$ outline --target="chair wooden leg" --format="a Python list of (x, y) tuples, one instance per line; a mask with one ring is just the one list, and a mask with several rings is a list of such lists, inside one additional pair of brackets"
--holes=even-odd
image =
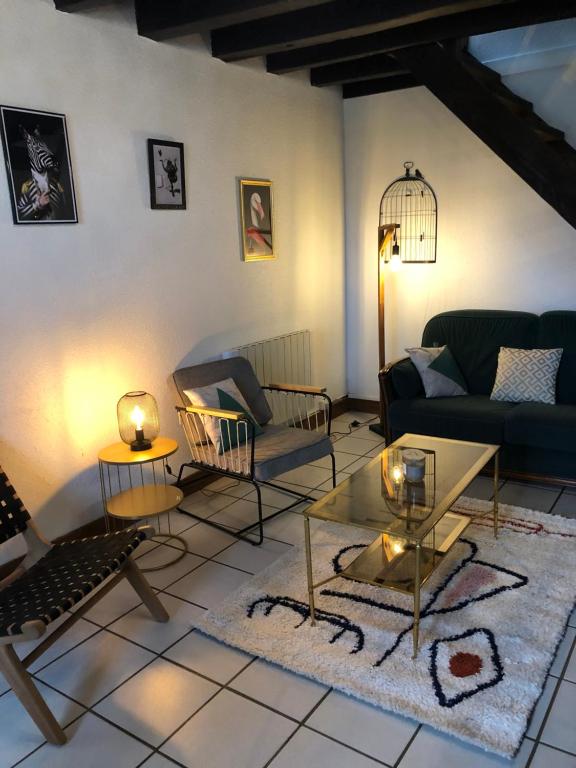
[(169, 619), (169, 615), (164, 607), (136, 564), (129, 557), (127, 562), (123, 569), (126, 577), (132, 586), (148, 609), (155, 620), (159, 622), (167, 622)]
[(66, 743), (67, 737), (38, 691), (32, 679), (22, 664), (12, 645), (1, 645), (0, 650), (0, 670), (13, 690), (15, 694), (27, 711), (48, 742), (58, 745)]

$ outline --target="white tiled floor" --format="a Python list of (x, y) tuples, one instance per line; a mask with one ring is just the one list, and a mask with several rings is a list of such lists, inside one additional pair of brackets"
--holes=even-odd
[[(407, 719), (385, 712), (219, 643), (191, 629), (196, 618), (303, 538), (302, 518), (296, 511), (284, 513), (266, 524), (264, 546), (255, 548), (182, 514), (174, 515), (172, 528), (183, 534), (191, 552), (182, 562), (148, 576), (172, 616), (167, 624), (154, 623), (127, 584), (111, 592), (33, 667), (36, 680), (71, 740), (61, 749), (46, 744), (12, 693), (0, 682), (0, 768), (127, 768), (345, 768), (506, 768), (576, 768), (576, 610), (519, 753), (513, 761), (504, 760)], [(184, 500), (184, 508), (236, 527), (254, 519), (255, 499), (252, 487), (224, 479)], [(347, 477), (381, 449), (379, 438), (364, 425), (348, 433), (348, 425), (354, 418), (365, 422), (367, 414), (348, 414), (333, 421), (339, 480)], [(503, 482), (499, 498), (506, 502), (576, 517), (576, 495), (573, 491)], [(321, 462), (280, 477), (280, 483), (318, 497), (331, 488), (330, 470)], [(480, 477), (465, 491), (468, 496), (490, 499), (493, 481)], [(140, 565), (151, 565), (175, 552), (162, 544), (142, 557)], [(264, 499), (270, 512), (286, 503), (279, 492), (265, 490)]]

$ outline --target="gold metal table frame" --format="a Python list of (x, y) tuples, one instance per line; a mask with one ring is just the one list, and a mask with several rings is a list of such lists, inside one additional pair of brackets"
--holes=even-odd
[[(413, 659), (417, 659), (419, 644), (421, 589), (471, 522), (472, 517), (451, 511), (452, 506), (464, 490), (490, 460), (494, 459), (493, 486), (493, 527), (495, 539), (498, 535), (499, 446), (409, 434), (405, 434), (321, 499), (303, 511), (309, 605), (311, 624), (315, 626), (316, 612), (314, 590), (338, 578), (345, 578), (413, 595)], [(378, 532), (373, 542), (341, 572), (314, 584), (310, 517)], [(417, 483), (406, 482), (402, 468), (402, 451), (407, 448), (418, 448), (426, 454), (424, 479)]]
[[(101, 491), (107, 531), (113, 530), (115, 520), (131, 521), (156, 519), (156, 533), (151, 539), (160, 543), (177, 542), (179, 546), (172, 545), (175, 551), (175, 555), (159, 565), (140, 569), (143, 573), (161, 570), (181, 560), (188, 553), (188, 544), (184, 538), (172, 532), (170, 514), (183, 500), (183, 491), (168, 483), (167, 466), (167, 458), (177, 451), (178, 443), (173, 439), (159, 436), (155, 439), (150, 449), (142, 451), (131, 451), (130, 447), (123, 442), (110, 445), (100, 451), (98, 456)], [(166, 520), (167, 531), (162, 530), (162, 517)]]

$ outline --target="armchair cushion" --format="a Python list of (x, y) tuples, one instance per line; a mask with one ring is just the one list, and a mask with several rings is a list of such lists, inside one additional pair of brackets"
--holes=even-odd
[(57, 544), (23, 575), (0, 591), (0, 637), (21, 634), (22, 625), (28, 621), (39, 620), (47, 625), (84, 598), (108, 577), (119, 570), (131, 553), (148, 535), (148, 529), (128, 529), (114, 533), (91, 537)]
[(290, 470), (331, 454), (333, 449), (329, 436), (318, 432), (297, 428), (270, 425), (263, 428), (262, 434), (256, 439), (255, 444), (254, 476), (257, 481), (266, 481)]
[(416, 368), (410, 358), (406, 358), (393, 365), (390, 369), (390, 376), (395, 396), (401, 399), (411, 399), (425, 395), (422, 380)]

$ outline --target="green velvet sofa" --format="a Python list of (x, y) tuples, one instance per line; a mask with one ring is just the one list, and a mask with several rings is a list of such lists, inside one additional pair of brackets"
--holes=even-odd
[[(489, 310), (459, 310), (438, 314), (428, 322), (423, 332), (422, 346), (448, 345), (460, 367), (467, 383), (468, 396), (426, 399), (418, 372), (408, 357), (387, 365), (380, 373), (380, 383), (383, 406), (383, 425), (388, 441), (408, 432), (502, 445), (501, 468), (510, 475), (516, 474), (576, 481), (576, 311), (549, 311), (540, 316), (524, 312)], [(496, 375), (498, 351), (501, 346), (520, 348), (564, 348), (557, 380), (556, 404), (492, 402), (490, 396)]]

